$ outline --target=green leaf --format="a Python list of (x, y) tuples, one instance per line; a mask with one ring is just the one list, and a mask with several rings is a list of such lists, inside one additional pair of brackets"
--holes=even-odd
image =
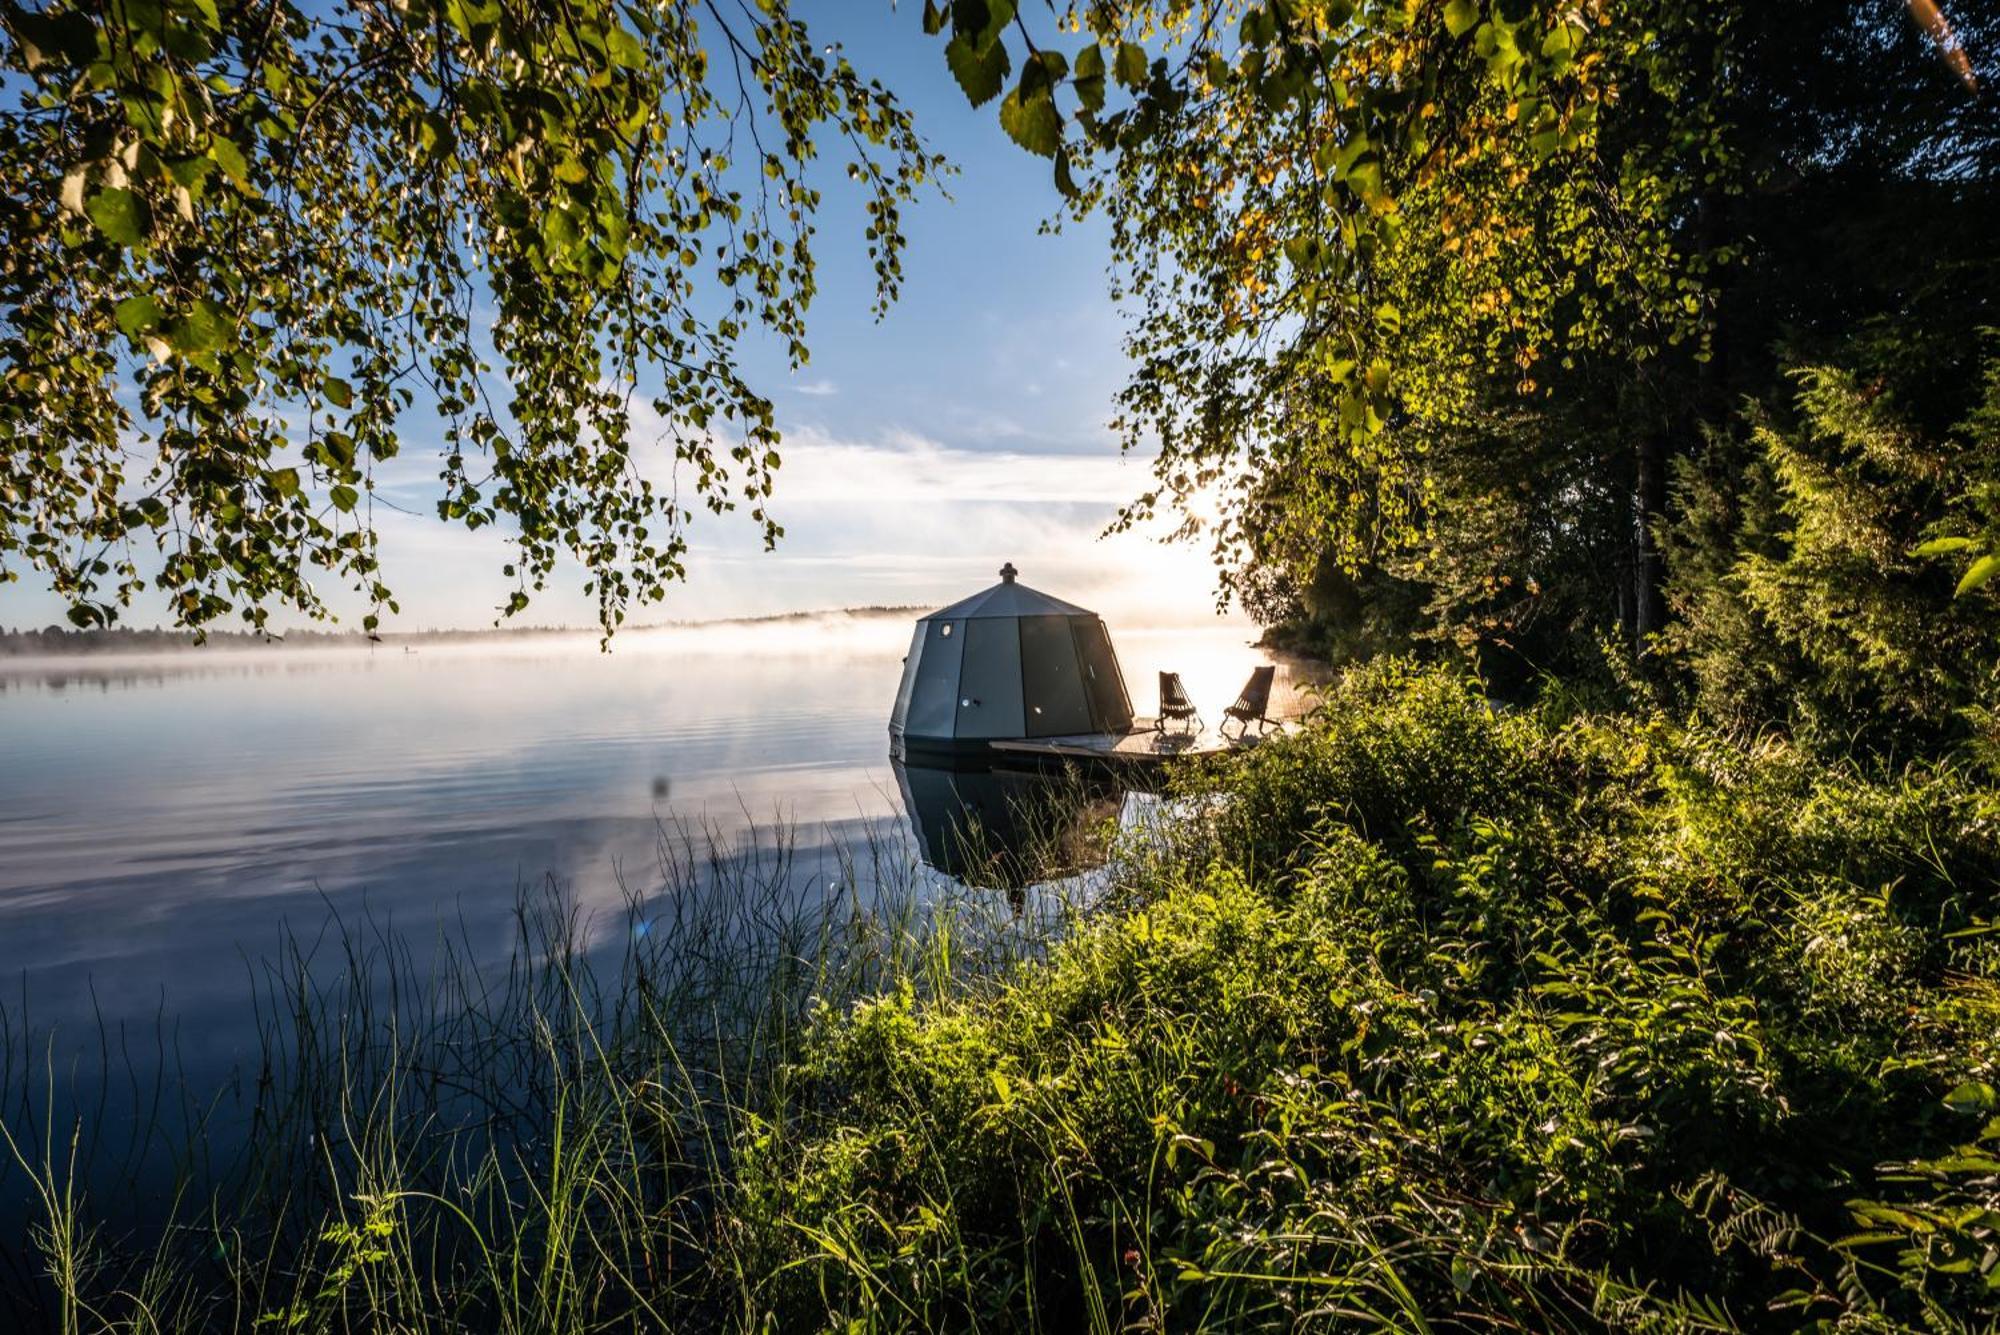
[(1061, 149), (1055, 156), (1054, 178), (1058, 188), (1065, 198), (1075, 198), (1080, 192), (1072, 173), (1070, 157), (1067, 149)]
[(1062, 120), (1048, 92), (1037, 93), (1024, 101), (1018, 88), (1003, 101), (1000, 111), (1000, 119), (1003, 129), (1022, 147), (1040, 156), (1053, 157), (1061, 146)]
[(2000, 554), (1989, 553), (1978, 559), (1965, 573), (1959, 582), (1954, 595), (1962, 595), (1982, 587), (2000, 570)]
[(1344, 178), (1357, 160), (1371, 149), (1372, 144), (1365, 133), (1357, 130), (1349, 134), (1332, 154), (1332, 166), (1336, 179)]
[(1145, 49), (1136, 42), (1121, 42), (1114, 64), (1114, 75), (1119, 83), (1129, 89), (1137, 90), (1146, 83), (1149, 64)]
[(93, 223), (107, 237), (121, 246), (132, 247), (142, 244), (150, 231), (151, 221), (150, 208), (142, 196), (128, 189), (113, 187), (102, 190), (87, 201), (86, 210)]
[(954, 30), (957, 35), (968, 37), (982, 45), (997, 38), (1004, 27), (1013, 19), (1015, 12), (1015, 0), (955, 0), (952, 14)]
[(346, 409), (351, 407), (353, 395), (351, 386), (345, 380), (335, 377), (327, 377), (323, 383), (323, 391), (327, 400), (339, 408)]
[(638, 38), (621, 25), (613, 25), (606, 35), (606, 50), (613, 63), (629, 69), (643, 68), (646, 63), (646, 50)]
[(1952, 536), (1933, 539), (1914, 548), (1911, 554), (1915, 556), (1931, 556), (1963, 550), (1975, 545), (1970, 537)]
[(579, 236), (575, 221), (564, 208), (550, 208), (544, 215), (540, 230), (546, 251), (551, 258), (560, 255), (567, 255), (575, 249)]
[(1371, 157), (1356, 163), (1345, 174), (1349, 185), (1372, 209), (1378, 201), (1386, 198), (1383, 191), (1379, 160)]
[(1540, 48), (1542, 56), (1559, 58), (1572, 56), (1582, 45), (1577, 29), (1564, 22), (1557, 22), (1550, 30)]
[(1020, 96), (1025, 102), (1043, 94), (1052, 94), (1054, 87), (1068, 74), (1068, 62), (1060, 52), (1043, 51), (1031, 54), (1023, 67), (1020, 83)]
[(207, 153), (228, 175), (240, 185), (247, 185), (249, 181), (249, 170), (246, 158), (239, 146), (231, 140), (221, 135), (213, 135), (210, 140)]
[(1981, 1081), (1966, 1081), (1957, 1086), (1944, 1097), (1944, 1104), (1955, 1111), (1968, 1112), (1980, 1112), (1993, 1110), (2000, 1099), (1993, 1086)]
[(925, 0), (922, 22), (924, 32), (928, 35), (935, 36), (942, 32), (946, 19), (946, 11), (937, 4), (936, 0)]
[(344, 512), (352, 512), (359, 498), (359, 494), (354, 488), (344, 485), (336, 485), (329, 491), (329, 500), (336, 509)]
[(1102, 48), (1093, 43), (1079, 51), (1073, 65), (1074, 78), (1079, 81), (1094, 78), (1100, 79), (1106, 74), (1106, 66)]
[(199, 194), (201, 185), (216, 166), (214, 160), (202, 154), (187, 154), (166, 159), (165, 163), (168, 173), (177, 184)]
[(947, 64), (972, 106), (983, 105), (1001, 92), (1012, 64), (1004, 45), (997, 40), (981, 45), (961, 35), (952, 38), (946, 49)]
[(162, 310), (156, 298), (146, 293), (122, 300), (115, 309), (115, 320), (120, 330), (132, 338), (158, 326), (162, 318)]
[(1447, 0), (1444, 10), (1444, 19), (1447, 30), (1453, 38), (1461, 37), (1480, 22), (1479, 7), (1471, 0)]
[(173, 348), (185, 354), (196, 354), (212, 350), (220, 346), (228, 339), (233, 323), (227, 312), (212, 300), (202, 299), (197, 301), (184, 318), (176, 322), (168, 337)]

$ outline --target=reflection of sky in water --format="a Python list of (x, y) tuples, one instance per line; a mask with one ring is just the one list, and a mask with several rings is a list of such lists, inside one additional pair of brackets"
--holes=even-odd
[[(430, 938), (444, 921), (499, 957), (510, 948), (517, 888), (552, 875), (567, 883), (582, 907), (612, 916), (626, 886), (642, 894), (657, 886), (660, 821), (704, 823), (729, 839), (782, 819), (798, 828), (800, 876), (834, 876), (830, 845), (901, 818), (885, 730), (910, 623), (899, 616), (627, 634), (604, 656), (590, 637), (546, 637), (401, 649), (222, 650), (147, 658), (0, 664), (0, 992), (39, 1027), (90, 1025), (94, 1008), (114, 1023), (172, 1016), (189, 1059), (224, 1066), (255, 1044), (242, 1008), (252, 975), (286, 929), (309, 936), (333, 913), (372, 915), (414, 938)], [(1178, 669), (1212, 721), (1260, 657), (1239, 625), (1211, 629), (1113, 633), (1137, 710), (1152, 713), (1158, 669)]]

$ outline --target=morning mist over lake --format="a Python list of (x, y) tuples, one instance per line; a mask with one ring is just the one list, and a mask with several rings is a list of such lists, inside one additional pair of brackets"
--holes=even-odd
[(2000, 0), (266, 0), (23, 0), (0, 7), (0, 1332), (127, 1333), (769, 1331), (1975, 1331), (2000, 1325)]

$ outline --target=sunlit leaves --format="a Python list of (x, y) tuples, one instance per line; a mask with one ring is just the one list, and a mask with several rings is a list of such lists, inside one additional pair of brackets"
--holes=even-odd
[(151, 210), (145, 199), (132, 190), (114, 187), (101, 190), (87, 201), (85, 209), (91, 220), (106, 237), (119, 245), (129, 247), (143, 244), (151, 228)]
[[(1603, 106), (1644, 101), (1655, 64), (1685, 70), (1684, 48), (1709, 32), (1703, 16), (1675, 0), (1632, 9), (1566, 0), (1389, 4), (1103, 0), (1071, 10), (1088, 43), (1062, 67), (1048, 62), (1061, 35), (1022, 25), (1005, 35), (1023, 72), (997, 117), (1015, 143), (1052, 159), (1057, 187), (1076, 209), (1104, 208), (1113, 229), (1115, 294), (1134, 315), (1127, 346), (1134, 367), (1115, 424), (1128, 448), (1156, 450), (1161, 486), (1121, 514), (1125, 526), (1174, 507), (1185, 535), (1207, 528), (1225, 569), (1253, 556), (1313, 562), (1330, 549), (1346, 560), (1418, 539), (1429, 500), (1410, 434), (1384, 435), (1392, 422), (1459, 420), (1476, 385), (1498, 376), (1523, 397), (1539, 393), (1542, 359), (1633, 337), (1632, 359), (1698, 339), (1710, 305), (1669, 234), (1687, 211), (1691, 179), (1635, 156), (1598, 158)], [(1678, 93), (1672, 152), (1708, 152), (1701, 105)], [(954, 40), (969, 40), (963, 13), (952, 10)]]
[(1966, 536), (1946, 536), (1927, 541), (1914, 548), (1910, 554), (1919, 557), (1954, 555), (1969, 556), (1971, 560), (1964, 569), (1955, 587), (1954, 596), (1962, 597), (1985, 587), (2000, 573), (2000, 554), (1987, 549), (1987, 545)]
[(1118, 83), (1126, 89), (1136, 91), (1144, 85), (1148, 76), (1149, 63), (1144, 47), (1135, 41), (1119, 41), (1114, 66), (1114, 73)]
[(962, 34), (953, 37), (946, 45), (946, 58), (950, 69), (969, 101), (976, 106), (985, 104), (1000, 93), (1011, 67), (1011, 62), (1004, 44), (994, 39), (981, 43)]
[(1000, 124), (1015, 142), (1032, 153), (1046, 157), (1054, 157), (1061, 142), (1061, 120), (1046, 90), (1025, 96), (1022, 89), (1017, 89), (1004, 100), (1000, 109)]
[(160, 325), (162, 314), (158, 301), (150, 295), (143, 294), (120, 301), (115, 310), (115, 320), (121, 331), (134, 338)]
[(1106, 96), (1106, 65), (1102, 49), (1095, 44), (1082, 48), (1074, 63), (1074, 85), (1080, 104), (1086, 111), (1094, 113), (1103, 109)]
[(1965, 572), (1958, 582), (1955, 592), (1961, 596), (1986, 585), (2000, 570), (2000, 554), (1989, 553), (1978, 558)]
[[(555, 10), (518, 0), (236, 6), (185, 0), (108, 7), (60, 0), (43, 12), (5, 11), (8, 97), (0, 128), (9, 207), (0, 211), (0, 309), (0, 581), (36, 569), (98, 625), (151, 581), (189, 628), (231, 613), (260, 628), (273, 608), (325, 612), (314, 578), (329, 575), (392, 607), (364, 509), (374, 462), (398, 456), (408, 431), (441, 445), (439, 513), (457, 524), (505, 529), (517, 611), (566, 558), (584, 571), (606, 630), (681, 575), (691, 510), (744, 510), (770, 542), (783, 532), (767, 509), (777, 457), (772, 405), (739, 374), (738, 345), (759, 330), (798, 365), (816, 279), (812, 243), (822, 198), (813, 163), (832, 144), (855, 183), (880, 311), (901, 284), (901, 204), (940, 167), (893, 96), (812, 38), (781, 0), (719, 14), (692, 0), (641, 6), (585, 0)], [(1007, 71), (996, 33), (1012, 5), (959, 4)], [(162, 550), (155, 573), (130, 541), (136, 533)], [(654, 420), (637, 429), (633, 403), (650, 403)]]

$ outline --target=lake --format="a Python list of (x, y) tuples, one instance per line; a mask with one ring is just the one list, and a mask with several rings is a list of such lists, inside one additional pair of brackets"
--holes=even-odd
[[(214, 649), (124, 659), (0, 660), (0, 1003), (9, 1040), (0, 1072), (16, 1095), (25, 1074), (53, 1064), (67, 1083), (90, 1084), (106, 1033), (126, 1065), (157, 1066), (162, 1050), (191, 1088), (216, 1084), (255, 1053), (257, 1034), (248, 1002), (280, 944), (364, 921), (422, 947), (448, 929), (479, 955), (504, 960), (515, 943), (518, 894), (553, 877), (585, 913), (616, 921), (627, 899), (660, 890), (662, 842), (725, 852), (781, 836), (792, 842), (786, 874), (813, 883), (838, 877), (840, 848), (867, 839), (911, 841), (885, 730), (914, 613), (626, 631), (606, 655), (589, 634), (497, 636), (403, 647)], [(1137, 710), (1152, 713), (1156, 671), (1177, 669), (1212, 720), (1263, 656), (1243, 624), (1219, 623), (1192, 629), (1111, 629)]]

